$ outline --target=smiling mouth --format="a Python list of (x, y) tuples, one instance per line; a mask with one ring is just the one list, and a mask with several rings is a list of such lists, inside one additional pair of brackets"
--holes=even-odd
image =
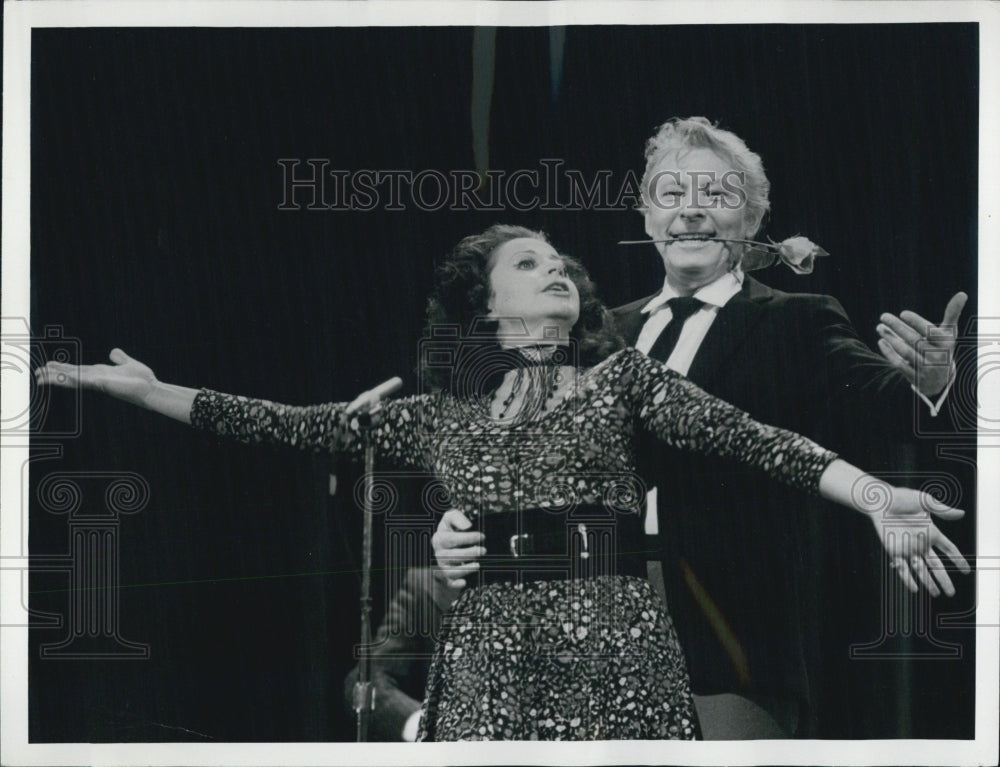
[(715, 237), (714, 233), (704, 232), (700, 233), (685, 233), (674, 235), (669, 235), (666, 241), (668, 242), (677, 241), (708, 241)]

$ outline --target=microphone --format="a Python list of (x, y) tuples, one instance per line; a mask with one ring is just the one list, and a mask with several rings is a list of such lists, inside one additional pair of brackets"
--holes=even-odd
[(403, 382), (400, 377), (392, 377), (373, 388), (362, 393), (347, 406), (345, 412), (347, 416), (358, 414), (371, 414), (378, 410), (382, 400), (399, 390), (402, 386)]

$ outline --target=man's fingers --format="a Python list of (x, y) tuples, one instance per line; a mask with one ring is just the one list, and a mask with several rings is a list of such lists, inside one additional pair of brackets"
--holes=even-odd
[(440, 563), (445, 562), (451, 563), (469, 561), (474, 560), (485, 555), (485, 548), (477, 546), (469, 547), (465, 547), (443, 546), (439, 547), (435, 546), (435, 555)]
[(432, 536), (432, 545), (435, 550), (453, 550), (465, 547), (472, 547), (483, 543), (484, 539), (484, 535), (480, 532), (453, 532), (439, 531)]
[(450, 509), (444, 513), (439, 524), (439, 531), (444, 529), (456, 531), (468, 530), (472, 524), (470, 520), (459, 509)]
[(898, 370), (912, 383), (915, 381), (915, 375), (914, 366), (905, 358), (900, 353), (889, 339), (888, 337), (883, 337), (878, 342), (878, 348), (889, 363)]
[(888, 344), (902, 364), (911, 369), (915, 369), (915, 362), (917, 354), (916, 349), (916, 345), (908, 342), (893, 331), (884, 324), (879, 324), (876, 329), (880, 337), (880, 350), (882, 347), (882, 342)]
[(480, 566), (478, 562), (466, 562), (462, 563), (443, 565), (438, 566), (448, 579), (456, 579), (463, 578), (468, 575), (477, 571)]
[(439, 564), (439, 569), (444, 576), (450, 587), (458, 589), (465, 588), (467, 584), (466, 578), (479, 570), (479, 562), (470, 562), (458, 565), (449, 565)]
[(952, 326), (956, 325), (968, 299), (968, 295), (960, 291), (952, 297), (946, 307), (943, 320), (941, 324), (944, 326)]
[(880, 316), (880, 322), (901, 338), (907, 344), (913, 345), (926, 336), (926, 331), (930, 326), (930, 322), (912, 312), (902, 312), (901, 318), (889, 313), (885, 313)]

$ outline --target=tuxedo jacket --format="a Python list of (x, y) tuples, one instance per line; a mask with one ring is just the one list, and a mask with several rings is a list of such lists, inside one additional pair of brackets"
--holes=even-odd
[[(403, 728), (409, 716), (419, 709), (424, 696), (427, 676), (441, 622), (460, 590), (451, 590), (437, 568), (413, 568), (407, 572), (402, 585), (390, 601), (383, 621), (376, 631), (370, 676), (375, 696), (375, 706), (369, 721), (369, 740), (374, 741), (401, 741)], [(346, 677), (344, 685), (345, 707), (353, 715), (353, 689), (359, 673), (356, 666)]]
[[(837, 589), (837, 573), (826, 573), (809, 554), (826, 545), (857, 545), (877, 550), (878, 542), (867, 519), (790, 490), (757, 473), (726, 461), (687, 454), (649, 442), (640, 446), (640, 464), (648, 480), (659, 487), (659, 522), (668, 605), (685, 651), (694, 692), (705, 695), (727, 692), (810, 702), (806, 659), (815, 652), (825, 599)], [(741, 291), (720, 309), (690, 367), (688, 377), (704, 390), (743, 409), (759, 421), (800, 432), (867, 470), (877, 468), (880, 457), (870, 436), (912, 430), (914, 396), (907, 380), (860, 340), (839, 302), (828, 296), (782, 293), (746, 276)], [(640, 312), (651, 296), (613, 310), (622, 334), (633, 345), (648, 315)], [(831, 538), (824, 526), (836, 517), (840, 539)]]

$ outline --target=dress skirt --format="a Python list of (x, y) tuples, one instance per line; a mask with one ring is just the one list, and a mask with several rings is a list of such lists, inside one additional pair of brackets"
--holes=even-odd
[(606, 574), (597, 578), (490, 584), (465, 590), (446, 617), (430, 671), (419, 736), (420, 740), (545, 740), (696, 739), (699, 733), (685, 664), (675, 630), (662, 602), (644, 578)]

